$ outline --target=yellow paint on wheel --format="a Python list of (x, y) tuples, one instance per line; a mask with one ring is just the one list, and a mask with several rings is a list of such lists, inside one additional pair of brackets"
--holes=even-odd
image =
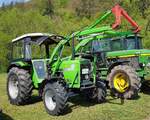
[(123, 93), (129, 88), (128, 78), (129, 77), (125, 75), (127, 74), (121, 73), (117, 73), (114, 77), (113, 79), (114, 87), (118, 92)]

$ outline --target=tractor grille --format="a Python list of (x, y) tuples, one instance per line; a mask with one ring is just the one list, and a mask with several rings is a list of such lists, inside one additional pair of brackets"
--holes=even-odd
[[(92, 64), (81, 64), (81, 70), (80, 74), (81, 76), (81, 80), (85, 80), (85, 75), (87, 75), (91, 76), (92, 72), (91, 68), (92, 70), (91, 65)], [(89, 70), (88, 74), (82, 74), (82, 70), (84, 69), (88, 69)]]
[[(93, 87), (93, 83), (92, 74), (93, 69), (92, 71), (92, 67), (90, 63), (86, 64), (81, 64), (81, 65), (80, 69), (81, 67), (81, 72), (80, 73), (81, 79), (80, 83), (81, 85), (81, 89), (85, 89), (88, 88)], [(84, 73), (83, 70), (87, 70), (89, 70)]]

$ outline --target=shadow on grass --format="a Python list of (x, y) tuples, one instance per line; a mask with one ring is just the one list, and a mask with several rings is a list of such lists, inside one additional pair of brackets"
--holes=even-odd
[(144, 81), (142, 84), (141, 88), (141, 92), (144, 92), (142, 93), (150, 95), (150, 81), (146, 80), (148, 81)]
[(124, 104), (125, 100), (121, 99), (119, 100), (121, 101), (113, 101), (120, 98), (117, 98), (113, 97), (108, 99), (107, 98), (107, 103), (113, 104), (122, 105)]
[(6, 114), (2, 112), (1, 114), (0, 112), (0, 120), (15, 120), (13, 118)]
[[(128, 100), (136, 100), (140, 99), (140, 96), (138, 96), (136, 97), (131, 99), (127, 99), (126, 101), (126, 99), (122, 99), (114, 97), (113, 97), (109, 99), (107, 99), (107, 103), (121, 105), (126, 104), (124, 103)], [(117, 98), (119, 101), (116, 101)], [(114, 100), (115, 100), (115, 101), (114, 102)]]
[(67, 105), (64, 111), (61, 115), (63, 115), (63, 116), (68, 114), (72, 112), (72, 110), (70, 106), (68, 105)]
[(94, 105), (97, 104), (96, 102), (87, 100), (86, 98), (80, 95), (78, 96), (76, 96), (69, 99), (69, 103), (70, 101), (73, 105), (70, 106), (70, 108), (76, 108), (81, 106), (85, 107), (89, 107)]
[(30, 105), (30, 104), (34, 104), (38, 102), (42, 101), (42, 98), (38, 96), (34, 95), (33, 95), (30, 100), (29, 100), (27, 104)]
[[(67, 101), (71, 103), (71, 105), (67, 106), (63, 115), (64, 115), (71, 112), (72, 110), (71, 111), (72, 107), (74, 109), (80, 107), (80, 106), (87, 107), (93, 106), (99, 104), (93, 101), (87, 100), (86, 97), (84, 97), (80, 95), (74, 97), (73, 97), (72, 97), (68, 99), (69, 100)], [(113, 97), (109, 97), (111, 98), (107, 98), (105, 102), (101, 104), (109, 103), (112, 104), (122, 105), (127, 101), (119, 98)], [(28, 105), (37, 103), (38, 102), (42, 101), (41, 97), (37, 96), (32, 96), (29, 102), (28, 101)], [(133, 99), (131, 100), (137, 100), (141, 97), (139, 96)], [(109, 94), (106, 96), (110, 96)]]
[[(93, 101), (87, 100), (86, 97), (81, 96), (83, 95), (77, 95), (79, 96), (72, 97), (68, 99), (68, 102), (72, 103), (72, 105), (67, 106), (67, 109), (66, 111), (67, 113), (73, 110), (69, 109), (68, 108), (77, 108), (81, 106), (86, 107), (88, 107), (93, 106), (99, 104)], [(114, 97), (109, 97), (111, 98), (107, 98), (105, 102), (101, 104), (109, 103), (112, 104), (116, 104), (121, 105), (125, 103), (126, 101), (126, 100)], [(29, 99), (28, 105), (37, 103), (43, 100), (42, 99), (42, 98), (38, 96), (34, 95), (33, 95), (30, 100)], [(140, 96), (138, 96), (137, 97), (130, 99), (127, 100), (136, 100), (140, 99)], [(149, 86), (149, 90), (146, 91), (149, 92), (150, 95), (150, 88)], [(111, 96), (109, 93), (107, 96)]]
[[(85, 97), (83, 97), (79, 95), (74, 97), (69, 98), (69, 100), (68, 101), (74, 104), (70, 107), (76, 106), (80, 106), (78, 105), (88, 107), (94, 105), (95, 104), (97, 104), (86, 100)], [(42, 101), (42, 98), (38, 96), (35, 95), (34, 94), (28, 102), (27, 105), (38, 103), (38, 102)]]

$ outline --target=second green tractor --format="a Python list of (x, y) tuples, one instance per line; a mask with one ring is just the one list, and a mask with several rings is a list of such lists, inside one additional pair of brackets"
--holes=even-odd
[[(138, 33), (140, 30), (140, 28), (136, 22), (129, 16), (125, 10), (118, 5), (114, 6), (111, 10), (106, 12), (103, 16), (99, 18), (91, 25), (81, 30), (74, 33), (73, 35), (69, 36), (69, 38), (75, 37), (79, 42), (79, 44), (77, 44), (76, 49), (75, 48), (76, 53), (80, 53), (82, 58), (82, 54), (89, 56), (91, 55), (95, 56), (94, 59), (91, 59), (91, 62), (97, 66), (97, 67), (96, 71), (99, 73), (100, 79), (105, 81), (110, 89), (113, 96), (114, 96), (126, 99), (130, 99), (137, 98), (138, 96), (138, 92), (140, 91), (141, 85), (145, 80), (150, 80), (149, 58), (150, 54), (150, 50), (144, 49), (142, 47), (142, 43), (140, 35)], [(110, 14), (114, 14), (115, 16), (115, 23), (110, 26), (99, 27), (98, 24), (99, 24), (105, 20)], [(121, 18), (123, 17), (130, 23), (133, 28), (132, 30), (124, 31), (126, 30), (120, 31), (118, 29), (121, 23)]]

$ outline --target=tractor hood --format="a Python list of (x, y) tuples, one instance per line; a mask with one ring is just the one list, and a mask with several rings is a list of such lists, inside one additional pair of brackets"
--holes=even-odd
[(107, 55), (105, 55), (109, 58), (122, 57), (128, 57), (141, 56), (150, 56), (150, 50), (146, 49), (134, 49), (132, 50), (125, 50), (117, 51), (107, 52)]

